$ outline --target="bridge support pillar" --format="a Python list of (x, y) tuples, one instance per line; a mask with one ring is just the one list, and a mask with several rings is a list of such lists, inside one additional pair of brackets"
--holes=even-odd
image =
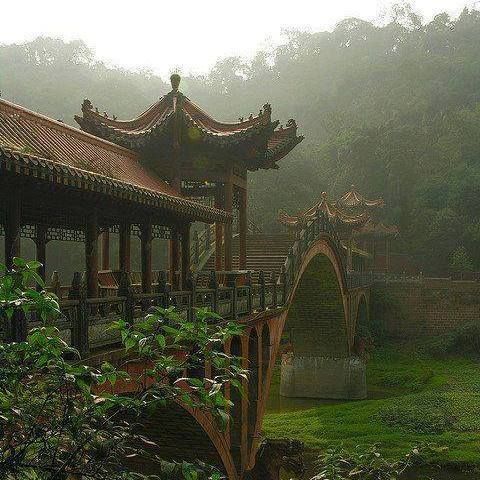
[(286, 354), (282, 356), (280, 394), (286, 397), (301, 397), (327, 399), (361, 400), (367, 398), (366, 379), (366, 366), (364, 361), (358, 357), (337, 358), (317, 357), (302, 357)]

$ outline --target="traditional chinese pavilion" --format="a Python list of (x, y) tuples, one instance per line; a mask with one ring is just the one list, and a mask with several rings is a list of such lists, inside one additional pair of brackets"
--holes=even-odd
[[(369, 258), (369, 268), (373, 270), (380, 270), (389, 271), (390, 263), (390, 242), (398, 233), (398, 228), (377, 221), (375, 211), (378, 207), (384, 207), (384, 200), (380, 198), (371, 200), (364, 197), (353, 184), (350, 189), (341, 196), (338, 200), (330, 201), (327, 196), (326, 191), (322, 193), (321, 200), (308, 209), (295, 215), (290, 215), (283, 211), (279, 211), (278, 220), (289, 229), (295, 231), (302, 227), (320, 213), (330, 219), (336, 226), (347, 253), (347, 268), (351, 270), (357, 257)], [(366, 266), (355, 265), (358, 271)], [(359, 263), (363, 263), (362, 259)]]
[[(141, 238), (142, 289), (146, 294), (152, 289), (152, 238), (170, 238), (170, 273), (178, 288), (184, 286), (190, 269), (190, 227), (193, 221), (216, 225), (216, 254), (217, 268), (232, 269), (232, 215), (234, 207), (238, 207), (241, 245), (241, 267), (245, 265), (247, 220), (246, 209), (247, 172), (259, 169), (277, 168), (276, 163), (303, 139), (296, 134), (296, 123), (291, 119), (285, 128), (278, 126), (279, 122), (271, 120), (271, 106), (265, 105), (258, 115), (235, 123), (222, 123), (213, 119), (179, 91), (180, 76), (172, 75), (172, 90), (136, 119), (123, 121), (97, 113), (88, 100), (83, 101), (82, 116), (76, 118), (82, 131), (4, 100), (0, 98), (0, 235), (5, 236), (5, 260), (10, 265), (14, 256), (21, 256), (20, 237), (27, 237), (35, 241), (38, 261), (46, 263), (46, 244), (51, 240), (71, 240), (85, 243), (87, 295), (93, 299), (99, 295), (98, 271), (101, 252), (102, 268), (106, 270), (110, 267), (110, 251), (109, 232), (119, 233), (119, 269), (127, 273), (130, 269), (130, 236), (135, 235)], [(213, 206), (197, 200), (213, 197)], [(222, 245), (226, 255), (222, 261)]]
[[(280, 126), (278, 121), (272, 121), (270, 104), (265, 104), (258, 115), (240, 119), (235, 123), (223, 123), (214, 119), (179, 91), (180, 77), (174, 73), (171, 78), (172, 90), (135, 119), (124, 121), (109, 117), (107, 113), (102, 114), (86, 99), (82, 106), (82, 116), (74, 117), (83, 130), (134, 152), (142, 165), (147, 167), (171, 187), (176, 194), (188, 198), (213, 199), (214, 206), (232, 214), (235, 207), (238, 211), (240, 256), (239, 261), (240, 269), (244, 269), (246, 264), (247, 206), (247, 175), (249, 171), (278, 168), (277, 162), (293, 149), (304, 137), (297, 136), (297, 128), (294, 120), (289, 120), (286, 127)], [(222, 270), (222, 250), (220, 246), (223, 234), (225, 252), (223, 269), (232, 270), (232, 222), (226, 222), (222, 233), (222, 223), (216, 222), (216, 269)]]

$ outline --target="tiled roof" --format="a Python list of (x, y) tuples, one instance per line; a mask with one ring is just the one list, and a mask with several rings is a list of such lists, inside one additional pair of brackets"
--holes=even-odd
[(337, 204), (347, 208), (368, 207), (379, 207), (384, 206), (384, 200), (380, 198), (373, 200), (369, 200), (359, 193), (354, 185), (352, 185), (350, 190), (343, 194), (337, 202)]
[(362, 225), (369, 221), (370, 217), (368, 213), (364, 212), (357, 214), (352, 214), (344, 211), (334, 204), (328, 201), (326, 192), (323, 192), (321, 201), (317, 203), (306, 211), (302, 212), (295, 216), (288, 215), (286, 212), (280, 211), (278, 218), (279, 222), (289, 227), (296, 227), (305, 225), (306, 222), (314, 218), (318, 212), (321, 212), (333, 221), (337, 221), (341, 224), (348, 226), (355, 226)]
[(396, 236), (399, 234), (399, 230), (397, 226), (393, 225), (388, 225), (381, 222), (377, 223), (373, 221), (369, 221), (364, 225), (357, 229), (355, 231), (356, 236), (377, 236), (381, 237), (392, 236)]
[(117, 195), (140, 202), (174, 209), (180, 213), (191, 215), (198, 211), (198, 217), (224, 219), (229, 217), (225, 212), (201, 205), (178, 196), (174, 189), (154, 174), (146, 170), (140, 163), (136, 153), (54, 120), (4, 100), (0, 99), (0, 167), (16, 170), (20, 173), (35, 174), (47, 179), (62, 178), (64, 183), (75, 186)]
[[(221, 148), (254, 145), (247, 151), (251, 151), (251, 159), (246, 159), (248, 166), (252, 170), (260, 168), (275, 168), (275, 163), (295, 147), (304, 138), (296, 135), (297, 127), (294, 121), (290, 120), (285, 129), (276, 129), (280, 122), (271, 120), (271, 108), (269, 104), (265, 104), (257, 116), (250, 115), (248, 119), (241, 118), (238, 122), (226, 123), (217, 121), (174, 87), (171, 92), (162, 97), (154, 104), (133, 120), (120, 121), (96, 110), (88, 99), (82, 104), (82, 116), (75, 117), (78, 124), (86, 131), (123, 146), (139, 151), (153, 145), (170, 145), (174, 142), (189, 142), (193, 135), (195, 143), (199, 141)], [(177, 133), (175, 138), (175, 128)]]

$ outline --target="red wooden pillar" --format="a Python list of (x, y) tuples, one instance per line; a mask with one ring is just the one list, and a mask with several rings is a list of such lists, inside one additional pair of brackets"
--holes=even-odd
[(102, 270), (110, 270), (110, 237), (108, 227), (107, 228), (102, 234)]
[(190, 234), (190, 223), (185, 223), (187, 224), (182, 225), (180, 232), (182, 240), (181, 245), (181, 281), (182, 289), (186, 289), (187, 282), (190, 271)]
[[(223, 268), (223, 224), (217, 221), (215, 224), (215, 270), (220, 272)], [(214, 204), (215, 208), (220, 209), (224, 208), (221, 191), (217, 188), (215, 196), (215, 202)]]
[(125, 272), (130, 272), (130, 231), (131, 227), (130, 223), (126, 222), (122, 222), (120, 226), (119, 237), (119, 267), (120, 271)]
[(21, 201), (18, 192), (13, 191), (9, 196), (7, 203), (5, 229), (5, 262), (7, 267), (10, 268), (13, 266), (13, 258), (21, 255), (20, 241), (21, 221)]
[(98, 215), (96, 212), (92, 212), (87, 219), (86, 227), (85, 246), (86, 267), (87, 287), (87, 298), (98, 298), (99, 294), (98, 273), (98, 238), (99, 234), (98, 225)]
[(151, 223), (146, 223), (141, 226), (141, 256), (142, 278), (142, 289), (143, 293), (151, 293), (152, 287), (152, 227)]
[(178, 289), (179, 285), (178, 277), (179, 265), (180, 249), (180, 245), (179, 232), (177, 227), (172, 227), (171, 231), (170, 250), (170, 282), (173, 289)]
[(247, 193), (246, 189), (241, 189), (240, 192), (239, 224), (239, 270), (246, 270), (247, 266), (247, 234), (248, 230), (247, 215)]
[[(8, 268), (13, 268), (13, 258), (21, 256), (21, 244), (20, 240), (21, 226), (21, 199), (18, 191), (13, 191), (9, 196), (7, 201), (5, 229), (5, 263)], [(25, 314), (21, 310), (17, 310), (7, 324), (7, 339), (13, 341), (20, 342), (25, 340), (27, 336), (27, 322)]]
[(47, 228), (43, 225), (37, 225), (35, 242), (36, 246), (36, 260), (43, 265), (39, 268), (39, 274), (44, 281), (46, 280), (46, 250), (47, 238), (46, 240)]
[[(232, 249), (233, 239), (233, 227), (231, 222), (227, 222), (224, 227), (225, 237), (224, 243), (225, 253), (225, 271), (231, 271), (233, 267), (233, 253)], [(230, 174), (226, 179), (224, 187), (224, 197), (225, 207), (224, 207), (227, 212), (232, 213), (233, 209), (233, 186), (232, 175)]]

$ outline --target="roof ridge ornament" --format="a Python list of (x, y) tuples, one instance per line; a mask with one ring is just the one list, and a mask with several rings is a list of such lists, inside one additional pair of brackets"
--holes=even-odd
[(171, 86), (172, 88), (172, 92), (177, 93), (179, 90), (179, 86), (181, 81), (181, 77), (179, 74), (175, 73), (173, 73), (170, 77)]

